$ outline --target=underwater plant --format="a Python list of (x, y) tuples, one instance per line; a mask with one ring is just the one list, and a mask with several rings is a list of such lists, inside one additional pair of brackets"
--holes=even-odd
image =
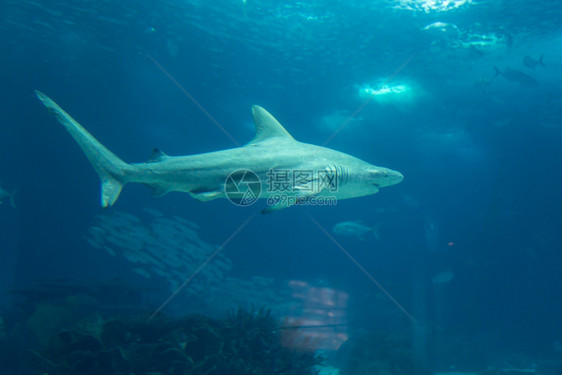
[(82, 374), (86, 375), (129, 374), (217, 375), (221, 374), (238, 375), (246, 374), (263, 375), (277, 374), (312, 375), (317, 373), (314, 366), (322, 362), (307, 340), (299, 340), (297, 335), (292, 334), (291, 346), (284, 337), (284, 330), (279, 321), (271, 316), (270, 310), (264, 308), (257, 310), (247, 310), (239, 309), (223, 319), (215, 319), (200, 315), (190, 315), (182, 318), (158, 317), (147, 322), (146, 317), (117, 318), (106, 321), (96, 334), (66, 330), (57, 333), (41, 351), (29, 350), (34, 368), (51, 375)]

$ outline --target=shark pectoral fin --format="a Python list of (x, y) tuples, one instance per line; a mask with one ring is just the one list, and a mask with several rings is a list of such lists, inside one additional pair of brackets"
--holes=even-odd
[(108, 175), (103, 175), (105, 176), (101, 176), (101, 203), (103, 208), (113, 205), (117, 199), (122, 189), (123, 185), (122, 183)]
[(307, 201), (321, 193), (323, 189), (317, 191), (309, 190), (304, 186), (296, 186), (292, 189), (297, 191), (297, 195), (292, 195), (276, 203), (272, 204), (268, 207), (264, 209), (262, 209), (261, 214), (266, 214), (278, 211), (284, 208), (290, 207), (295, 205), (299, 205), (306, 204)]
[(275, 212), (285, 208), (290, 207), (286, 202), (282, 202), (284, 203), (279, 203), (271, 205), (261, 210), (261, 214), (267, 214)]
[(189, 192), (190, 195), (197, 200), (205, 202), (220, 198), (224, 196), (223, 192), (219, 191), (207, 191), (205, 192)]
[(269, 206), (261, 210), (261, 214), (267, 214), (272, 213), (291, 206), (297, 203), (298, 197), (290, 196), (283, 196), (277, 198), (277, 199), (269, 197), (271, 198), (266, 199), (268, 205)]

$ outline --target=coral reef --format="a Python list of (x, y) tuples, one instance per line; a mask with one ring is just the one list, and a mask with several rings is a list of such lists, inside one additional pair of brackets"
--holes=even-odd
[(84, 330), (91, 330), (95, 331), (102, 323), (102, 319), (97, 310), (97, 301), (93, 298), (87, 295), (76, 295), (67, 297), (61, 301), (45, 302), (38, 303), (22, 328), (29, 338), (41, 345), (47, 343), (52, 335), (63, 329), (73, 328)]
[(246, 374), (261, 375), (279, 374), (310, 375), (317, 373), (315, 366), (322, 362), (309, 341), (299, 339), (297, 335), (291, 335), (290, 345), (283, 338), (283, 329), (278, 321), (272, 317), (269, 310), (246, 310), (240, 309), (224, 319), (214, 319), (200, 315), (192, 315), (177, 319), (159, 316), (148, 322), (145, 317), (113, 319), (106, 321), (97, 334), (66, 330), (54, 335), (42, 351), (30, 351), (33, 366), (40, 371), (54, 375), (82, 374), (86, 375), (129, 374), (217, 375), (221, 374), (238, 375)]
[(242, 307), (250, 310), (254, 306), (270, 306), (277, 317), (287, 315), (294, 306), (294, 302), (286, 283), (269, 278), (257, 276), (254, 276), (249, 279), (243, 279), (226, 276), (218, 282), (208, 286), (207, 291), (199, 306), (201, 307), (200, 312), (208, 313), (213, 312), (222, 312), (230, 310), (236, 307)]

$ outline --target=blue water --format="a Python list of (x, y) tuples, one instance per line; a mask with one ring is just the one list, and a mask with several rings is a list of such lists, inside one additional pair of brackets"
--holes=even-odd
[[(11, 290), (33, 287), (38, 280), (102, 281), (118, 277), (132, 284), (152, 285), (133, 271), (132, 263), (89, 246), (85, 239), (97, 215), (123, 211), (150, 220), (146, 208), (197, 223), (199, 236), (210, 245), (226, 244), (221, 252), (233, 262), (228, 276), (247, 280), (254, 276), (269, 277), (285, 289), (290, 281), (299, 280), (316, 289), (341, 291), (348, 296), (345, 313), (349, 341), (364, 331), (394, 329), (409, 333), (419, 358), (434, 370), (482, 369), (514, 357), (529, 359), (517, 368), (548, 359), (560, 360), (562, 301), (561, 245), (562, 85), (562, 6), (556, 2), (514, 1), (435, 2), (409, 1), (282, 1), (248, 0), (124, 2), (4, 0), (0, 5), (0, 151), (0, 184), (6, 191), (15, 191), (16, 208), (0, 204), (0, 303), (8, 312), (15, 300)], [(253, 137), (250, 106), (257, 103), (272, 113), (297, 140), (326, 146), (401, 172), (405, 181), (371, 196), (341, 201), (334, 207), (292, 207), (267, 216), (257, 215), (229, 241), (241, 224), (266, 204), (261, 201), (249, 207), (238, 207), (223, 199), (203, 203), (177, 192), (155, 199), (148, 187), (127, 184), (114, 207), (103, 210), (99, 204), (99, 179), (79, 148), (34, 96), (34, 89), (44, 91), (124, 161), (145, 162), (155, 146), (170, 155), (188, 155), (237, 146), (185, 93), (189, 94), (241, 145)], [(379, 238), (338, 237), (330, 230), (335, 224), (352, 219), (379, 226)], [(347, 250), (408, 314), (401, 310), (340, 249)], [(166, 287), (141, 306), (152, 311), (169, 296)], [(172, 314), (192, 308), (184, 299), (166, 306)], [(434, 280), (445, 270), (455, 275), (451, 280)], [(544, 65), (524, 64), (526, 55), (537, 63), (542, 54)], [(341, 246), (336, 245), (312, 220), (316, 220)], [(366, 91), (379, 89), (386, 80), (386, 88), (373, 97)], [(350, 122), (332, 137), (333, 132), (352, 115)]]

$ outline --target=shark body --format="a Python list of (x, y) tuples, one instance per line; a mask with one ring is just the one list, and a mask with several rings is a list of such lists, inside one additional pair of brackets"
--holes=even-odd
[[(101, 205), (105, 207), (113, 205), (117, 199), (125, 183), (142, 183), (153, 188), (156, 196), (160, 196), (173, 191), (186, 192), (198, 200), (205, 201), (227, 197), (225, 190), (227, 178), (234, 172), (240, 170), (249, 170), (255, 173), (262, 182), (266, 181), (272, 170), (306, 171), (321, 171), (337, 183), (337, 189), (311, 188), (322, 184), (313, 184), (310, 179), (298, 185), (293, 185), (287, 189), (289, 194), (301, 200), (322, 196), (331, 196), (339, 200), (370, 195), (378, 192), (379, 188), (396, 184), (402, 181), (403, 177), (399, 172), (386, 168), (375, 166), (350, 155), (323, 147), (296, 141), (270, 113), (258, 106), (251, 106), (256, 130), (255, 138), (244, 146), (220, 151), (184, 156), (169, 156), (157, 150), (148, 162), (131, 164), (124, 162), (99, 142), (85, 129), (51, 99), (43, 93), (36, 91), (37, 98), (49, 109), (72, 136), (84, 152), (101, 179)], [(271, 212), (292, 205), (285, 201), (270, 206), (261, 212), (265, 213)], [(279, 192), (263, 190), (259, 198), (268, 198)]]

